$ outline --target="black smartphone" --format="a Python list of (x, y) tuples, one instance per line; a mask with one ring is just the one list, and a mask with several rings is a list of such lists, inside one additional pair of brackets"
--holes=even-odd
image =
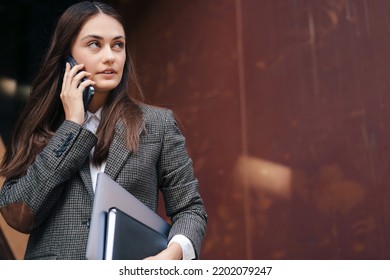
[[(84, 109), (86, 112), (91, 102), (95, 92), (93, 86), (87, 86), (83, 92), (83, 97)], [(72, 69), (77, 63), (74, 58), (70, 55), (67, 55), (66, 58), (66, 63), (67, 61)], [(81, 79), (81, 82), (85, 81), (86, 79), (85, 77)]]

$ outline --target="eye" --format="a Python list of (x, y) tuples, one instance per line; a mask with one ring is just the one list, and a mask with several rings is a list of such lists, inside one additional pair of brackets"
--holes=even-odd
[(113, 48), (118, 49), (123, 49), (125, 45), (125, 43), (121, 41), (117, 41), (119, 42), (115, 42), (113, 45)]
[(100, 45), (98, 41), (91, 41), (93, 42), (89, 42), (88, 45), (89, 47), (94, 48), (99, 48), (100, 46)]

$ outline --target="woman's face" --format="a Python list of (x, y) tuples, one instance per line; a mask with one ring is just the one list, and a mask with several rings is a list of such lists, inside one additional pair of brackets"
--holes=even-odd
[(121, 80), (126, 59), (125, 44), (126, 43), (124, 30), (121, 24), (115, 19), (105, 14), (99, 13), (88, 20), (81, 29), (71, 49), (71, 53), (75, 60), (80, 64), (84, 64), (86, 71), (92, 74), (89, 78), (95, 82), (95, 93), (107, 93), (119, 85)]

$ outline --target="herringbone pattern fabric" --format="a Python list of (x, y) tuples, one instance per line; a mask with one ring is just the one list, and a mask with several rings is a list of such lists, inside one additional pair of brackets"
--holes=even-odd
[[(0, 207), (5, 207), (15, 202), (25, 202), (34, 212), (34, 226), (31, 232), (26, 253), (26, 259), (84, 259), (93, 202), (93, 194), (88, 159), (89, 152), (96, 143), (96, 136), (84, 128), (66, 120), (57, 131), (46, 147), (37, 157), (24, 177), (6, 181), (0, 195)], [(131, 153), (126, 149), (124, 123), (119, 123), (108, 156), (105, 172), (121, 185), (153, 210), (157, 211), (158, 195), (160, 189), (165, 201), (167, 215), (171, 217), (173, 224), (170, 237), (181, 233), (191, 239), (198, 257), (205, 233), (207, 217), (203, 203), (198, 191), (198, 182), (194, 176), (192, 162), (187, 154), (184, 137), (177, 126), (171, 111), (150, 106), (142, 105), (145, 123), (145, 128), (140, 135), (140, 146), (138, 151)]]

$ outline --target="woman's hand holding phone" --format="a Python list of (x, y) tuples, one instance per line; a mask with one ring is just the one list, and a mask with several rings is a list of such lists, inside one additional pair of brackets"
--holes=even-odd
[(82, 70), (85, 66), (82, 64), (77, 64), (72, 69), (67, 61), (63, 79), (62, 90), (60, 96), (64, 108), (65, 114), (65, 119), (72, 121), (81, 125), (84, 121), (84, 115), (83, 92), (85, 88), (89, 86), (93, 86), (95, 82), (89, 79), (82, 81), (81, 82), (82, 78), (90, 77), (91, 73)]

